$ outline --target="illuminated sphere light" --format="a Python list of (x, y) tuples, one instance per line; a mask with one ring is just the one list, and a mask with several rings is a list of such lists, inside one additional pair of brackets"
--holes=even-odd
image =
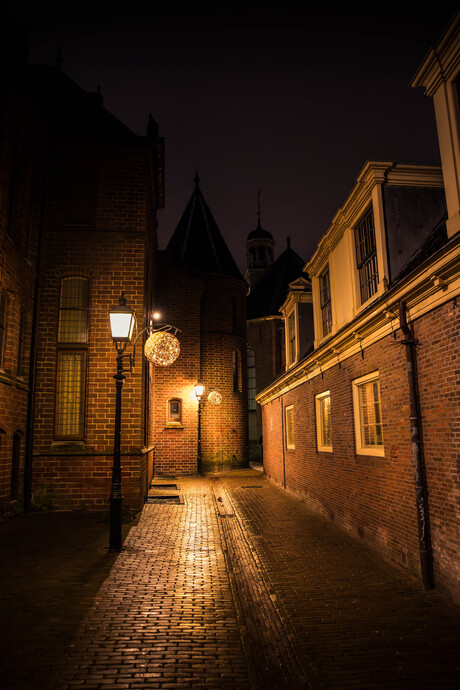
[(212, 390), (209, 394), (208, 396), (208, 400), (211, 404), (216, 405), (217, 405), (221, 404), (222, 400), (222, 396), (220, 392), (216, 390)]
[(180, 345), (178, 340), (172, 333), (163, 331), (157, 331), (150, 335), (144, 346), (144, 352), (146, 359), (159, 366), (169, 366), (176, 360), (180, 352)]

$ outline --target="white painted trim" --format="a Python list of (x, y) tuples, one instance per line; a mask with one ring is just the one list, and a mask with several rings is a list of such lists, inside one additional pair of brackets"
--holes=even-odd
[[(385, 455), (384, 446), (363, 446), (361, 435), (361, 423), (359, 399), (359, 387), (364, 384), (372, 382), (376, 380), (379, 381), (379, 371), (377, 370), (353, 380), (352, 381), (353, 411), (355, 435), (355, 451), (357, 455), (377, 456), (382, 457)], [(379, 401), (380, 399), (380, 385), (379, 387)]]
[[(322, 442), (322, 400), (327, 397), (331, 398), (330, 389), (319, 394), (315, 395), (315, 407), (316, 425), (317, 447), (318, 452), (333, 452), (333, 448), (332, 445), (323, 445)], [(331, 423), (331, 437), (332, 435), (332, 421)], [(331, 406), (332, 408), (332, 401)]]

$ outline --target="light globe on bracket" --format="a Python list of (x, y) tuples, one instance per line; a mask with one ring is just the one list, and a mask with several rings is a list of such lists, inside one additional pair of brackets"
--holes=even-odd
[(147, 339), (144, 345), (144, 354), (147, 360), (159, 366), (171, 366), (178, 357), (180, 353), (180, 344), (175, 334), (169, 330), (154, 330)]

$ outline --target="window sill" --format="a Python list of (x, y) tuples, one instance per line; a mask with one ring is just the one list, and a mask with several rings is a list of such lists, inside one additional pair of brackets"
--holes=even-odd
[(184, 429), (184, 425), (181, 423), (170, 422), (166, 424), (164, 428), (167, 429)]
[(318, 447), (317, 450), (318, 453), (333, 453), (333, 449), (332, 446), (324, 446), (322, 447)]
[(383, 457), (385, 456), (385, 452), (383, 447), (381, 448), (365, 448), (356, 450), (356, 455), (358, 456), (379, 457)]

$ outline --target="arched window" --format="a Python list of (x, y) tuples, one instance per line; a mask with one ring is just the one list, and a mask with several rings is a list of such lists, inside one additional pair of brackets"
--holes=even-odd
[(19, 487), (20, 459), (21, 445), (21, 433), (18, 431), (13, 434), (12, 458), (11, 467), (11, 481), (10, 496), (12, 500), (18, 499)]
[(256, 366), (255, 355), (254, 351), (251, 347), (247, 347), (247, 370), (248, 392), (248, 410), (256, 410), (256, 403), (255, 399), (256, 389)]

